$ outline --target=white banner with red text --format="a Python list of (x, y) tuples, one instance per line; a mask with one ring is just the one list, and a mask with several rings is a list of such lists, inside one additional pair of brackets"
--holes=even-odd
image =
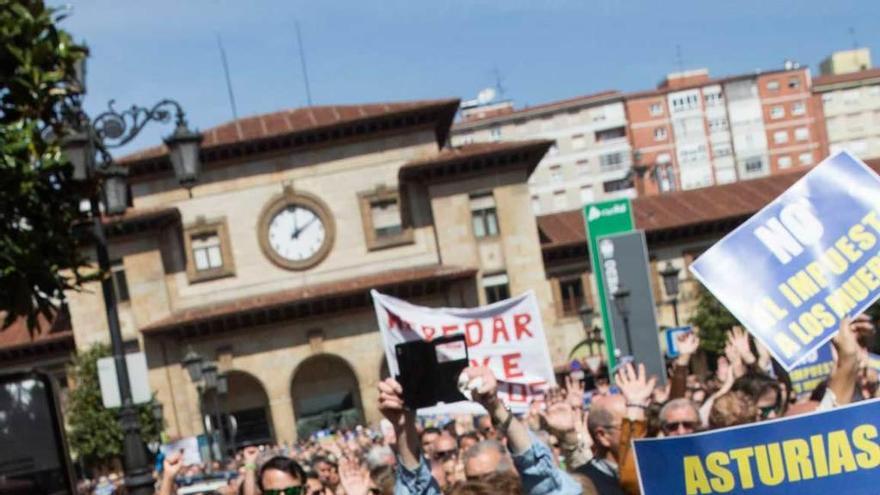
[[(430, 308), (416, 305), (372, 290), (372, 295), (390, 373), (393, 377), (399, 373), (394, 346), (401, 343), (421, 339), (430, 342), (433, 338), (463, 333), (467, 345), (470, 363), (490, 368), (498, 381), (499, 395), (514, 413), (525, 413), (533, 400), (542, 400), (548, 386), (556, 382), (536, 297), (533, 291), (485, 306), (474, 308)], [(418, 410), (422, 415), (469, 413), (485, 413), (484, 409), (475, 403), (462, 401)]]

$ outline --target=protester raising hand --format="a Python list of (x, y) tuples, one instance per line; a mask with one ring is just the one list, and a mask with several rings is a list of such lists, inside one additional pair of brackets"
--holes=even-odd
[(183, 456), (182, 451), (178, 452), (175, 452), (165, 458), (163, 462), (163, 468), (160, 488), (156, 495), (171, 495), (176, 492), (175, 477), (179, 474), (183, 467)]
[(749, 335), (742, 327), (734, 326), (728, 334), (728, 340), (738, 354), (745, 366), (749, 366), (755, 363), (756, 359), (750, 348), (750, 342)]
[(345, 457), (340, 460), (339, 467), (340, 484), (344, 490), (346, 495), (368, 495), (370, 486), (370, 478), (368, 469), (359, 462), (354, 457)]
[(623, 369), (619, 370), (616, 376), (616, 383), (622, 394), (626, 400), (627, 412), (627, 417), (632, 420), (636, 421), (645, 419), (645, 411), (650, 402), (651, 397), (656, 383), (656, 377), (652, 377), (648, 378), (644, 365), (640, 363), (636, 369), (631, 363), (627, 363)]
[(566, 401), (573, 409), (582, 410), (584, 393), (584, 383), (568, 374), (565, 378), (565, 397)]
[(679, 354), (676, 358), (676, 364), (680, 366), (688, 366), (692, 355), (699, 349), (700, 340), (696, 332), (689, 332), (678, 335), (677, 340), (677, 346)]
[(832, 341), (837, 353), (837, 362), (829, 381), (828, 388), (834, 395), (827, 394), (829, 399), (823, 401), (825, 408), (847, 404), (851, 401), (855, 391), (858, 369), (860, 347), (858, 342), (859, 334), (872, 334), (873, 326), (868, 316), (863, 314), (851, 319), (847, 318), (842, 321), (838, 332)]
[(243, 495), (258, 495), (257, 480), (257, 465), (260, 455), (260, 449), (256, 446), (252, 445), (244, 448), (242, 452), (243, 467), (245, 474), (243, 484)]

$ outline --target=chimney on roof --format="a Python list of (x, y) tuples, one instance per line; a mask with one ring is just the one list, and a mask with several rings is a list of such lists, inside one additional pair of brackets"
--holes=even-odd
[(675, 89), (689, 86), (709, 81), (709, 71), (705, 68), (669, 73), (658, 85), (658, 89)]

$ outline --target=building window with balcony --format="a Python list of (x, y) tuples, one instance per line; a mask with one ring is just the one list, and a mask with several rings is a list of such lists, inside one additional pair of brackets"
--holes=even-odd
[(662, 141), (666, 139), (667, 137), (667, 129), (664, 127), (658, 127), (654, 129), (654, 140), (657, 141)]
[(504, 272), (500, 273), (483, 276), (482, 281), (483, 288), (488, 305), (505, 299), (510, 298), (509, 281), (508, 275)]
[(709, 119), (708, 124), (710, 133), (727, 131), (728, 127), (727, 120), (724, 118), (712, 118), (714, 119)]
[(778, 91), (780, 86), (778, 80), (772, 80), (768, 82), (767, 82), (766, 86), (767, 90), (772, 91)]
[(413, 233), (411, 227), (404, 228), (400, 205), (398, 190), (381, 186), (372, 191), (359, 193), (358, 197), (367, 248), (373, 250), (413, 243)]
[(583, 280), (579, 275), (574, 277), (567, 277), (558, 279), (559, 288), (560, 304), (559, 308), (563, 316), (577, 316), (580, 308), (585, 302)]
[(806, 112), (805, 102), (793, 102), (791, 110), (791, 114), (797, 116), (804, 115)]
[(650, 115), (653, 116), (658, 116), (663, 115), (663, 107), (661, 103), (652, 103), (649, 108)]
[(800, 141), (805, 141), (809, 140), (809, 129), (805, 127), (795, 128), (794, 134), (795, 140)]
[(111, 261), (111, 274), (114, 292), (117, 302), (126, 302), (130, 300), (129, 291), (123, 261), (120, 259)]
[(723, 97), (722, 93), (719, 92), (715, 93), (706, 93), (704, 96), (705, 102), (707, 107), (710, 107), (719, 105), (722, 103)]
[(474, 237), (479, 238), (493, 237), (499, 235), (499, 228), (495, 201), (492, 193), (483, 193), (470, 196), (470, 205)]
[(631, 179), (626, 178), (615, 180), (603, 182), (603, 192), (609, 193), (627, 190), (632, 188), (633, 186)]
[(787, 143), (789, 139), (787, 130), (782, 130), (780, 131), (776, 131), (773, 135), (774, 143), (778, 144), (782, 144)]
[(234, 266), (227, 226), (225, 218), (207, 220), (203, 217), (198, 217), (195, 223), (184, 228), (184, 240), (187, 259), (187, 275), (190, 282), (194, 283), (234, 275)]
[(762, 171), (764, 167), (763, 166), (763, 160), (759, 157), (754, 157), (745, 160), (745, 164), (744, 164), (746, 172), (752, 173)]
[(771, 119), (780, 119), (784, 117), (785, 115), (785, 111), (783, 106), (781, 105), (776, 105), (778, 106), (773, 106), (770, 111), (770, 115)]
[(608, 141), (616, 139), (624, 138), (626, 134), (625, 127), (617, 127), (615, 128), (602, 130), (595, 133), (595, 141), (598, 142)]
[(623, 153), (619, 152), (609, 153), (600, 155), (600, 171), (610, 171), (615, 170), (621, 168), (623, 161)]

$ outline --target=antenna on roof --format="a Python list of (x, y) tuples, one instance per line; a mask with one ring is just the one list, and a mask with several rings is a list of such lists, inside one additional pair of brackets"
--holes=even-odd
[(295, 20), (295, 25), (299, 54), (307, 100), (308, 105), (312, 107), (312, 99), (310, 89), (306, 60), (302, 41), (300, 28), (298, 20)]
[(676, 63), (678, 67), (680, 73), (684, 73), (684, 65), (682, 53), (681, 46), (680, 44), (676, 44)]
[(218, 46), (220, 52), (222, 65), (223, 67), (231, 108), (233, 116), (233, 119), (238, 120), (236, 103), (232, 86), (229, 67), (225, 50), (219, 31), (216, 35)]
[(852, 39), (853, 47), (853, 49), (857, 49), (859, 47), (856, 35), (856, 31), (855, 31), (854, 27), (849, 27), (848, 31)]
[(502, 84), (503, 80), (501, 73), (497, 67), (494, 67), (492, 71), (493, 76), (495, 81), (495, 91), (499, 97), (503, 98), (505, 93), (505, 89)]

